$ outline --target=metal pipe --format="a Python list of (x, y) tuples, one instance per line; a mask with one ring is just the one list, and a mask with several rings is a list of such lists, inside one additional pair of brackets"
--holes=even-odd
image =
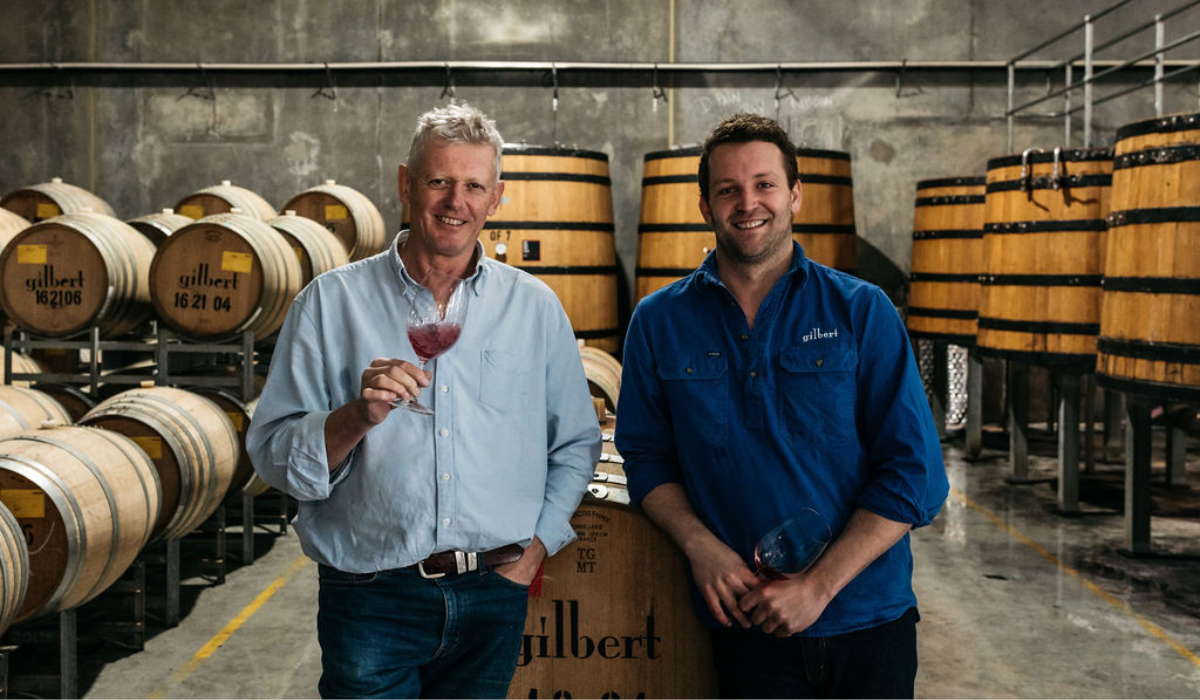
[(1015, 89), (1015, 62), (1009, 62), (1007, 69), (1007, 108), (1006, 112), (1007, 130), (1007, 147), (1006, 152), (1011, 152), (1014, 144), (1014, 115), (1015, 111), (1013, 108)]
[(1163, 45), (1165, 41), (1165, 25), (1161, 14), (1155, 16), (1155, 91), (1154, 100), (1156, 117), (1161, 117), (1163, 109), (1163, 87), (1162, 82), (1163, 72)]
[[(786, 72), (894, 71), (899, 70), (951, 71), (1007, 69), (1012, 61), (988, 60), (962, 61), (848, 61), (712, 63), (593, 62), (509, 61), (411, 61), (279, 63), (139, 62), (44, 62), (0, 63), (0, 74), (10, 72), (66, 71), (81, 72), (178, 72), (227, 73), (266, 72), (290, 73), (356, 71), (460, 71), (528, 71), (547, 72), (554, 68), (559, 72), (653, 72), (656, 66), (659, 73), (678, 74), (701, 73), (774, 73), (781, 69)], [(1023, 71), (1044, 71), (1059, 66), (1062, 62), (1045, 60), (1020, 63), (1016, 68)], [(1115, 60), (1094, 61), (1097, 66), (1153, 68), (1153, 62), (1135, 65)], [(1166, 65), (1190, 65), (1193, 60), (1167, 60)]]
[[(1070, 148), (1071, 142), (1071, 92), (1067, 90), (1064, 94), (1064, 144)], [(1073, 80), (1073, 66), (1069, 64), (1065, 68), (1065, 84), (1070, 85)]]
[(1094, 22), (1091, 16), (1085, 16), (1085, 42), (1084, 117), (1084, 129), (1083, 145), (1086, 149), (1092, 145), (1093, 88), (1094, 28)]

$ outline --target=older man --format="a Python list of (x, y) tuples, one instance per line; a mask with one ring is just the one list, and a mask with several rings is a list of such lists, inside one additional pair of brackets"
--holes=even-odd
[[(514, 671), (523, 634), (527, 589), (542, 561), (575, 537), (569, 521), (585, 490), (600, 450), (600, 436), (571, 328), (556, 295), (534, 277), (485, 257), (477, 235), (501, 203), (501, 139), (493, 123), (477, 110), (460, 103), (421, 116), (406, 164), (399, 167), (399, 192), (411, 215), (411, 229), (400, 233), (390, 251), (319, 276), (296, 299), (278, 339), (269, 377), (248, 435), (248, 447), (261, 477), (301, 501), (295, 527), (306, 553), (320, 564), (318, 631), (323, 667), (319, 690), (323, 697), (503, 697)], [(411, 305), (444, 303), (448, 288), (420, 286), (432, 270), (462, 280), (470, 308), (456, 343), (425, 370), (419, 367), (405, 327)], [(419, 396), (431, 416), (395, 408)]]

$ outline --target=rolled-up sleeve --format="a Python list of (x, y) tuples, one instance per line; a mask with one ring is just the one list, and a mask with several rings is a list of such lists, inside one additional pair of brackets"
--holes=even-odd
[(624, 345), (620, 405), (620, 418), (616, 426), (615, 445), (623, 458), (631, 501), (638, 505), (654, 488), (664, 483), (681, 483), (682, 479), (668, 406), (657, 370), (650, 340), (647, 334), (644, 306), (639, 306), (633, 314)]
[(308, 310), (303, 293), (291, 308), (276, 343), (267, 382), (254, 413), (246, 436), (247, 448), (257, 473), (267, 483), (302, 501), (313, 501), (328, 498), (334, 486), (344, 478), (351, 468), (353, 453), (332, 474), (328, 466), (325, 438), (325, 420), (332, 411), (324, 370), (325, 360), (321, 345), (323, 335)]
[(882, 517), (917, 527), (929, 524), (941, 508), (949, 489), (939, 441), (911, 345), (898, 314), (882, 291), (873, 289), (859, 325), (858, 419), (872, 469), (872, 476), (858, 499), (858, 505)]
[(570, 522), (592, 478), (601, 450), (601, 435), (576, 342), (565, 313), (558, 307), (547, 324), (546, 380), (547, 462), (545, 493), (542, 508), (534, 532), (551, 556), (577, 537)]

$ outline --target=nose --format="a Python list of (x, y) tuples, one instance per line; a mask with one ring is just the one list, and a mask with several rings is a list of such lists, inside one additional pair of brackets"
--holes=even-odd
[(757, 201), (757, 191), (753, 188), (742, 188), (739, 192), (736, 202), (738, 212), (746, 212), (754, 209)]

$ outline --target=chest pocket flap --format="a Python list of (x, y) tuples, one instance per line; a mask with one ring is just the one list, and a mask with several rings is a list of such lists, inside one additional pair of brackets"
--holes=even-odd
[(853, 372), (857, 366), (857, 351), (852, 343), (823, 343), (809, 347), (795, 347), (785, 350), (780, 357), (781, 368), (791, 373), (802, 373)]

